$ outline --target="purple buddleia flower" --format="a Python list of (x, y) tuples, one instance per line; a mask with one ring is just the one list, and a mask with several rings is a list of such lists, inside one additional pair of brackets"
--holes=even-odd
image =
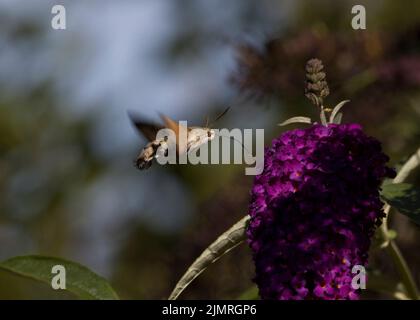
[(354, 276), (351, 271), (354, 265), (366, 266), (371, 238), (384, 215), (382, 208), (383, 204), (379, 197), (379, 189), (382, 180), (396, 173), (385, 165), (389, 159), (382, 151), (380, 142), (364, 134), (361, 127), (356, 124), (330, 124), (326, 126), (316, 124), (307, 129), (299, 129), (286, 132), (272, 142), (272, 146), (266, 150), (264, 172), (255, 178), (249, 212), (251, 218), (247, 233), (249, 244), (253, 252), (256, 272), (255, 281), (259, 287), (260, 295), (263, 299), (357, 299), (360, 292), (352, 288), (351, 283)]

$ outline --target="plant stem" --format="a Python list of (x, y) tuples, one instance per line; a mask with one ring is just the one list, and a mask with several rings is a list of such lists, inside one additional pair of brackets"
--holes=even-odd
[(389, 254), (393, 260), (396, 266), (401, 277), (405, 287), (408, 295), (411, 299), (415, 300), (419, 299), (417, 286), (410, 270), (400, 250), (395, 242), (391, 240), (386, 248)]
[[(414, 278), (409, 268), (407, 263), (402, 254), (395, 241), (388, 239), (388, 223), (391, 206), (387, 204), (384, 207), (384, 211), (386, 215), (381, 226), (380, 235), (387, 245), (385, 246), (394, 263), (397, 268), (408, 294), (410, 298), (415, 300), (420, 299), (416, 283)], [(411, 156), (407, 162), (403, 165), (395, 178), (394, 177), (393, 183), (402, 183), (416, 167), (420, 165), (420, 147), (413, 156)]]

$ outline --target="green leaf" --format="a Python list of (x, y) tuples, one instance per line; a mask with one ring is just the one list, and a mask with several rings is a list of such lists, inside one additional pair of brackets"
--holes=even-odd
[(197, 258), (178, 282), (168, 298), (170, 300), (176, 300), (179, 296), (193, 280), (199, 276), (209, 265), (215, 262), (225, 254), (236, 247), (244, 241), (246, 237), (246, 233), (245, 233), (250, 217), (246, 216), (244, 217), (216, 239), (212, 244), (203, 251), (201, 255)]
[(240, 295), (237, 299), (240, 300), (258, 300), (259, 298), (259, 291), (256, 285), (253, 286), (249, 288)]
[(397, 238), (397, 234), (398, 235), (396, 231), (392, 229), (388, 229), (390, 230), (387, 230), (387, 237), (389, 240), (393, 240)]
[(378, 248), (383, 249), (388, 247), (391, 241), (396, 239), (398, 235), (396, 231), (392, 229), (385, 230), (380, 228), (378, 228), (372, 240), (372, 248)]
[(338, 120), (338, 116), (337, 118), (339, 112), (344, 105), (350, 101), (351, 100), (346, 100), (342, 101), (335, 106), (330, 116), (329, 122), (332, 123), (338, 123), (338, 125), (341, 121), (341, 115), (339, 119)]
[(281, 126), (285, 126), (289, 124), (298, 123), (302, 123), (311, 124), (311, 119), (309, 117), (297, 116), (298, 117), (294, 117), (290, 118), (283, 122), (277, 125)]
[(337, 124), (341, 124), (342, 119), (343, 115), (343, 112), (342, 114), (341, 112), (337, 114), (334, 119), (332, 123)]
[(69, 261), (59, 258), (34, 255), (22, 256), (12, 258), (0, 263), (0, 268), (18, 275), (43, 282), (51, 286), (51, 282), (56, 273), (52, 273), (53, 266), (60, 265), (65, 268), (66, 282), (66, 290), (75, 294), (80, 298), (85, 299), (113, 300), (119, 298), (107, 281), (87, 268), (77, 263)]
[(384, 200), (390, 205), (396, 209), (401, 213), (407, 216), (411, 219), (416, 223), (420, 225), (420, 189), (410, 184), (404, 183), (400, 183), (396, 184), (386, 184), (382, 186), (382, 190), (381, 195)]

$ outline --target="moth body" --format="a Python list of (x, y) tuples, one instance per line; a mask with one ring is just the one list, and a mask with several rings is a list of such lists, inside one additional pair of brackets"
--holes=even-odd
[(199, 148), (202, 145), (209, 142), (210, 141), (215, 138), (215, 133), (213, 129), (197, 127), (191, 127), (188, 132), (187, 141), (187, 152), (188, 152), (193, 149)]
[[(209, 128), (208, 123), (203, 127), (186, 127), (179, 124), (167, 116), (160, 114), (161, 118), (164, 122), (164, 126), (151, 123), (132, 115), (130, 117), (137, 130), (143, 134), (149, 141), (141, 151), (135, 161), (137, 168), (141, 170), (147, 169), (152, 165), (153, 159), (158, 158), (162, 154), (167, 155), (169, 148), (168, 143), (170, 143), (167, 137), (158, 141), (156, 138), (158, 131), (165, 128), (172, 130), (175, 134), (176, 138), (176, 151), (178, 156), (187, 152), (193, 149), (199, 148), (201, 145), (205, 144), (214, 139), (215, 135), (215, 131)], [(180, 133), (184, 132), (186, 132), (186, 141), (180, 141)], [(229, 109), (228, 107), (224, 112), (217, 117), (215, 121), (222, 117)]]

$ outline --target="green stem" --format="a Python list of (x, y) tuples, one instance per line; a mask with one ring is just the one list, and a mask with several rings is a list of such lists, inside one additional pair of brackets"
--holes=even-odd
[[(409, 268), (407, 263), (402, 254), (395, 241), (394, 241), (388, 237), (388, 229), (389, 213), (391, 208), (390, 205), (386, 204), (384, 210), (386, 216), (383, 221), (380, 231), (380, 235), (386, 246), (385, 246), (397, 269), (403, 282), (408, 294), (410, 298), (415, 300), (420, 299), (418, 289), (414, 278)], [(420, 165), (420, 147), (401, 168), (396, 177), (394, 178), (393, 183), (402, 183), (408, 176), (410, 172)]]
[(397, 268), (406, 289), (408, 295), (411, 299), (415, 300), (419, 299), (418, 290), (415, 281), (409, 268), (400, 250), (395, 242), (391, 240), (386, 248), (389, 254), (393, 260)]

